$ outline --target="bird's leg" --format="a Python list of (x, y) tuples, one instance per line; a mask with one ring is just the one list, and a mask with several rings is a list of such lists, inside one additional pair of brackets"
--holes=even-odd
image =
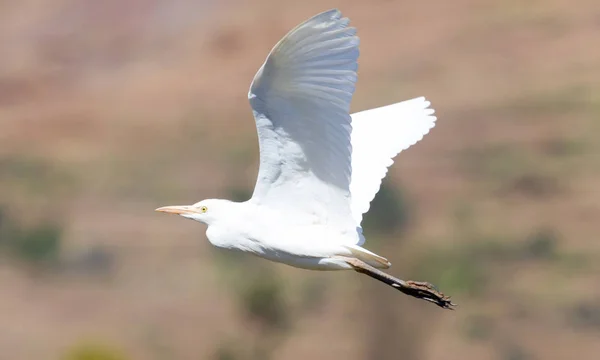
[(369, 276), (385, 283), (408, 295), (421, 299), (432, 302), (441, 307), (447, 309), (452, 309), (456, 304), (452, 303), (449, 296), (446, 296), (440, 292), (431, 284), (426, 282), (406, 281), (394, 277), (374, 267), (369, 265), (362, 261), (355, 258), (344, 258), (342, 259), (351, 266), (355, 271)]

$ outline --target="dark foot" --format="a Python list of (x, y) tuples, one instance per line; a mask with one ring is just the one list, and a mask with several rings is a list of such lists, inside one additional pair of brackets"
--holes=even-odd
[(453, 310), (456, 304), (452, 303), (450, 297), (443, 294), (433, 285), (427, 282), (409, 281), (411, 280), (403, 282), (405, 284), (397, 283), (391, 285), (406, 294), (414, 297), (429, 301), (443, 308)]
[(442, 308), (453, 310), (456, 304), (452, 303), (449, 296), (446, 296), (430, 283), (413, 281), (405, 281), (394, 277), (355, 258), (342, 258), (356, 271), (367, 275), (387, 284), (408, 295), (431, 302)]

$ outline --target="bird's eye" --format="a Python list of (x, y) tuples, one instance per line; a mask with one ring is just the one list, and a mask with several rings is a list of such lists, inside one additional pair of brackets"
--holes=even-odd
[(201, 212), (204, 213), (206, 213), (208, 209), (207, 208), (206, 206), (202, 206), (201, 208)]

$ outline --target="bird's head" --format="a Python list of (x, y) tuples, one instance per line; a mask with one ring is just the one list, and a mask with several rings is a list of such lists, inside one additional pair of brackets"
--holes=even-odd
[(203, 200), (192, 205), (166, 206), (158, 208), (155, 211), (179, 215), (184, 217), (190, 219), (209, 225), (217, 219), (220, 213), (222, 213), (229, 202), (225, 200), (213, 199), (206, 199), (208, 200)]

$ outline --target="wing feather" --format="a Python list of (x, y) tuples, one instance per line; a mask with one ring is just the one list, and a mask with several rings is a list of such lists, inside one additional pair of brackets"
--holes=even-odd
[(334, 9), (314, 16), (296, 27), (277, 43), (255, 76), (248, 95), (255, 117), (260, 149), (259, 173), (251, 201), (266, 204), (276, 209), (302, 213), (298, 220), (332, 224), (356, 233), (354, 244), (361, 245), (364, 241), (360, 224), (393, 161), (394, 157), (419, 141), (435, 126), (436, 117), (429, 101), (422, 97), (349, 115), (350, 102), (355, 89), (359, 41), (354, 28), (348, 26), (350, 21)]
[(434, 110), (429, 107), (431, 103), (422, 97), (352, 114), (353, 131), (351, 140), (353, 149), (352, 158), (353, 173), (350, 186), (352, 201), (352, 213), (356, 224), (360, 225), (364, 213), (368, 212), (371, 202), (380, 188), (381, 183), (393, 161), (394, 157), (419, 141), (434, 127), (437, 119), (434, 115)]
[(248, 96), (255, 116), (260, 150), (260, 161), (259, 172), (252, 200), (276, 208), (284, 208), (312, 215), (312, 221), (331, 223), (353, 230), (355, 225), (352, 218), (350, 204), (351, 154), (351, 118), (349, 114), (350, 104), (355, 88), (359, 41), (354, 28), (348, 27), (349, 21), (336, 10), (330, 10), (315, 16), (290, 31), (272, 50), (253, 80)]

